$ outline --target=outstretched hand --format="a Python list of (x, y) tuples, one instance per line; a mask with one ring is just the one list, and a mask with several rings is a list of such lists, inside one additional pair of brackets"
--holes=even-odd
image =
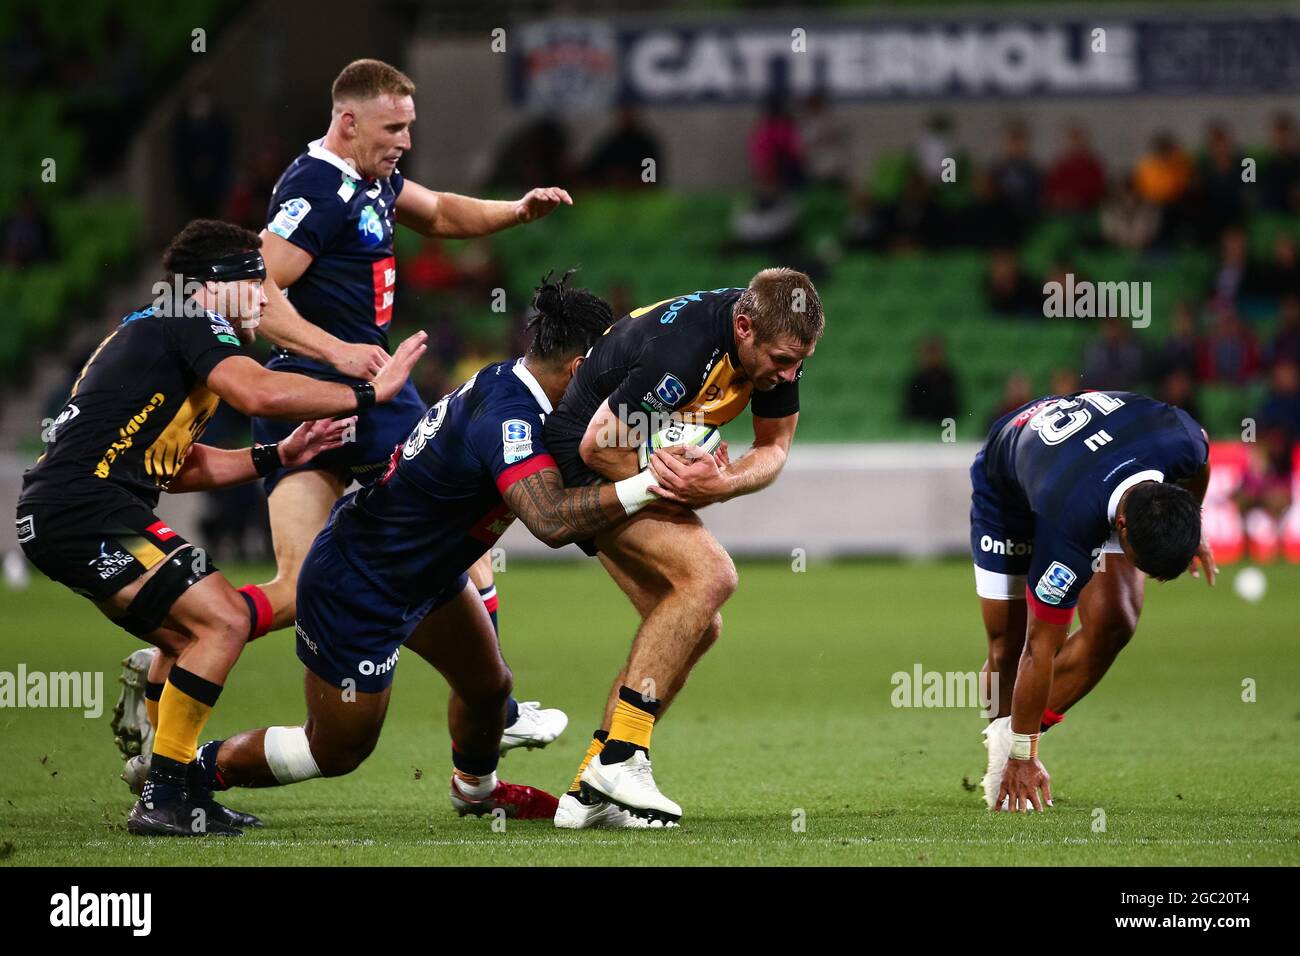
[(515, 203), (515, 216), (520, 223), (528, 223), (546, 216), (561, 204), (573, 205), (573, 200), (567, 191), (558, 187), (542, 187), (531, 190)]
[(993, 807), (1000, 810), (1005, 798), (1010, 812), (1026, 812), (1032, 809), (1041, 812), (1044, 805), (1052, 806), (1052, 798), (1049, 774), (1037, 756), (1029, 759), (1008, 759), (1003, 775), (1001, 786)]
[(279, 443), (279, 454), (284, 468), (295, 468), (307, 463), (320, 453), (340, 447), (346, 442), (349, 430), (353, 428), (357, 420), (356, 415), (339, 419), (323, 419), (301, 423), (287, 438)]
[(383, 366), (373, 380), (375, 390), (376, 402), (382, 404), (394, 398), (404, 385), (413, 367), (426, 350), (427, 332), (418, 331), (403, 341), (391, 358)]

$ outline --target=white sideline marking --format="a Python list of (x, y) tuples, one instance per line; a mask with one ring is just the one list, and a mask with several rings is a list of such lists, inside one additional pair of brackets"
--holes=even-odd
[[(1145, 838), (1130, 840), (1093, 839), (1076, 837), (1050, 840), (1001, 839), (943, 839), (928, 837), (812, 837), (799, 834), (794, 843), (858, 844), (918, 844), (952, 846), (1052, 846), (1075, 845), (1136, 846), (1218, 846), (1295, 845), (1297, 841), (1276, 838), (1244, 839), (1231, 838), (1158, 840)], [(308, 840), (253, 839), (239, 842), (238, 846), (281, 847), (292, 848), (334, 846), (340, 847), (483, 846), (583, 846), (598, 845), (625, 846), (627, 841), (616, 838), (560, 836), (546, 837), (521, 837), (508, 835), (476, 838), (400, 840), (382, 843), (373, 839), (357, 840), (330, 839)], [(781, 846), (775, 839), (728, 837), (689, 837), (674, 835), (669, 837), (675, 845)], [(80, 845), (89, 848), (117, 847), (121, 844), (109, 841), (90, 841)], [(204, 842), (195, 844), (201, 850), (235, 844)], [(663, 832), (674, 834), (679, 832), (671, 828)]]

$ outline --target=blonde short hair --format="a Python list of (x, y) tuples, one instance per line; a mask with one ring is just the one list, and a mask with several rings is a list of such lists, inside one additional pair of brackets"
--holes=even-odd
[(816, 342), (824, 331), (824, 316), (820, 300), (811, 280), (805, 273), (785, 267), (763, 269), (755, 275), (737, 301), (733, 313), (748, 315), (753, 323), (756, 337), (759, 341), (769, 342), (779, 337), (788, 336), (805, 345)]
[(398, 69), (384, 62), (373, 59), (358, 59), (345, 66), (334, 81), (331, 89), (333, 104), (345, 101), (366, 101), (383, 95), (414, 96), (415, 84), (411, 79)]

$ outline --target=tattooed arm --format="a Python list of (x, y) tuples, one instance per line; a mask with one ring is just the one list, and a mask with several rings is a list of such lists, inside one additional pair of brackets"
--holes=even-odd
[(613, 484), (606, 483), (593, 486), (565, 488), (559, 469), (548, 467), (512, 483), (503, 493), (505, 502), (539, 540), (554, 548), (588, 537), (619, 522), (627, 513)]

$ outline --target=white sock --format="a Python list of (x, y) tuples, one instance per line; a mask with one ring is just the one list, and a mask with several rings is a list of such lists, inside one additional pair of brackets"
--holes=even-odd
[(486, 799), (497, 786), (497, 776), (495, 771), (485, 776), (477, 777), (465, 775), (456, 770), (453, 775), (453, 784), (461, 795), (467, 799), (476, 801)]

